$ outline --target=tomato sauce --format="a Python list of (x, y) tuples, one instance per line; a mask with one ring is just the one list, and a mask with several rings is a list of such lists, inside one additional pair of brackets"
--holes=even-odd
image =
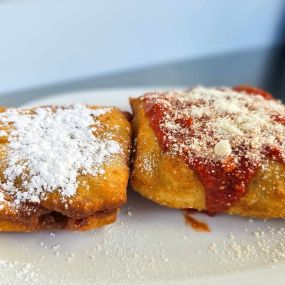
[(211, 230), (207, 224), (203, 222), (198, 220), (191, 215), (192, 213), (191, 209), (189, 210), (183, 210), (184, 217), (185, 223), (185, 224), (190, 226), (195, 230), (201, 232), (210, 232)]
[[(197, 157), (193, 159), (189, 160), (189, 152), (185, 151), (179, 154), (186, 162), (198, 175), (205, 189), (206, 197), (206, 203), (207, 211), (211, 214), (222, 212), (228, 209), (244, 195), (252, 178), (256, 173), (260, 167), (260, 163), (249, 159), (243, 155), (237, 164), (230, 156), (226, 159), (222, 161), (206, 161), (202, 160)], [(169, 140), (161, 125), (165, 116), (173, 116), (173, 112), (180, 107), (173, 105), (173, 108), (169, 109), (157, 102), (146, 97), (144, 104), (145, 112), (156, 135), (159, 143), (164, 152), (168, 151), (171, 147)], [(271, 94), (257, 88), (246, 86), (238, 86), (233, 89), (240, 92), (245, 92), (252, 95), (258, 94), (269, 100), (273, 98)], [(283, 161), (279, 149), (265, 148), (265, 155), (277, 161)], [(176, 124), (189, 129), (191, 135), (191, 128), (192, 118), (188, 118), (175, 122)], [(178, 144), (184, 144), (188, 135), (179, 134), (175, 139)], [(233, 151), (240, 153), (244, 153), (245, 146), (241, 145)], [(201, 137), (204, 135), (201, 132)]]

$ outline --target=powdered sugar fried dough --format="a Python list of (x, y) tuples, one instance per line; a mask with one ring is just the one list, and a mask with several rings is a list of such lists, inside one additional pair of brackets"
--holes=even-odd
[[(120, 153), (121, 149), (119, 144), (113, 140), (96, 137), (92, 131), (94, 126), (100, 125), (100, 121), (95, 118), (110, 111), (110, 108), (91, 109), (84, 105), (80, 104), (70, 106), (65, 106), (61, 108), (43, 107), (36, 108), (32, 112), (23, 110), (9, 109), (0, 114), (0, 122), (4, 125), (12, 124), (13, 128), (8, 137), (7, 167), (4, 171), (5, 182), (1, 184), (2, 189), (14, 197), (14, 203), (17, 205), (24, 202), (32, 202), (39, 203), (41, 199), (45, 198), (46, 194), (51, 192), (58, 191), (63, 198), (70, 197), (76, 194), (77, 186), (77, 177), (80, 173), (84, 175), (89, 174), (94, 176), (104, 174), (104, 167), (112, 158), (116, 154)], [(23, 190), (20, 191), (15, 185), (16, 179), (22, 178), (22, 184)]]

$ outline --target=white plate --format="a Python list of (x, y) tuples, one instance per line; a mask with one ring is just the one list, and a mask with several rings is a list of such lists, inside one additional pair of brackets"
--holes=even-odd
[[(180, 211), (161, 207), (143, 198), (129, 190), (129, 202), (122, 210), (116, 223), (94, 231), (81, 233), (58, 231), (53, 233), (47, 232), (26, 234), (4, 233), (0, 234), (0, 284), (132, 284), (230, 284), (284, 284), (285, 276), (284, 266), (285, 250), (284, 220), (265, 221), (251, 220), (245, 218), (223, 215), (212, 217), (196, 213), (197, 218), (208, 223), (212, 231), (208, 233), (197, 232), (185, 225)], [(58, 95), (37, 101), (29, 102), (26, 106), (80, 102), (104, 105), (114, 105), (128, 111), (128, 96), (140, 96), (146, 89), (128, 89), (126, 90), (110, 90), (92, 91), (70, 94)]]

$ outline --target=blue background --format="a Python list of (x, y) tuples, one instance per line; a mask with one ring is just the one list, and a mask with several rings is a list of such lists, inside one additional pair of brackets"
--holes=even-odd
[(256, 1), (234, 0), (198, 0), (180, 1), (156, 0), (135, 1), (129, 0), (121, 1), (75, 0), (1, 0), (0, 5), (0, 93), (34, 87), (53, 83), (122, 71), (180, 60), (205, 57), (218, 54), (278, 45), (283, 41), (283, 36), (280, 32), (280, 26), (283, 18), (285, 1), (279, 0), (260, 0)]

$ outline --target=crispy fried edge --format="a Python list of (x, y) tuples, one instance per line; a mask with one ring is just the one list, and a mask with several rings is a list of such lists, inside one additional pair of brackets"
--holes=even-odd
[(46, 224), (46, 220), (44, 219), (37, 223), (28, 225), (24, 223), (17, 221), (13, 221), (5, 219), (0, 219), (0, 231), (7, 232), (31, 232), (45, 230), (57, 229), (61, 229), (73, 231), (86, 231), (98, 228), (111, 223), (115, 222), (117, 216), (118, 210), (115, 210), (111, 212), (98, 212), (84, 218), (79, 219), (69, 218), (64, 216), (56, 222)]

